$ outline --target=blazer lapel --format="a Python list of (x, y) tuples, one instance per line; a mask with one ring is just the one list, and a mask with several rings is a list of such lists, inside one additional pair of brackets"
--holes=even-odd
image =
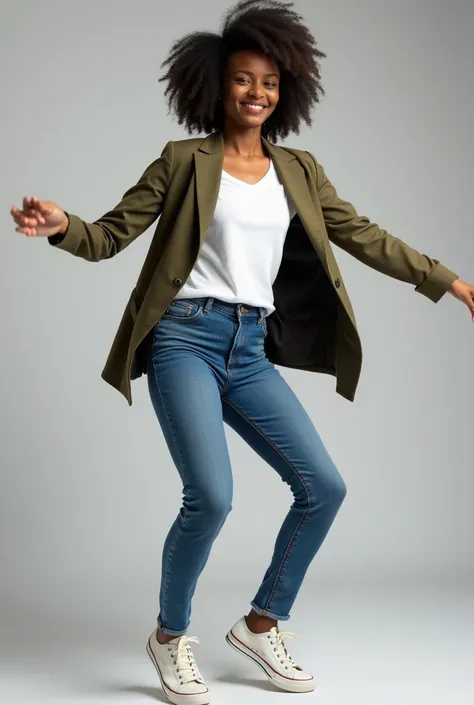
[(220, 187), (223, 159), (223, 138), (221, 133), (213, 133), (204, 139), (199, 148), (194, 154), (196, 179), (196, 192), (199, 220), (199, 249), (205, 238), (213, 216), (216, 205)]
[(294, 155), (262, 138), (263, 144), (273, 161), (278, 175), (290, 198), (305, 229), (326, 269), (327, 265), (326, 242), (327, 237), (322, 227), (321, 220), (314, 206), (307, 184), (305, 172), (298, 160)]
[[(304, 170), (294, 155), (262, 138), (263, 144), (274, 164), (278, 175), (292, 201), (304, 227), (327, 270), (326, 238), (321, 225), (321, 221), (315, 209), (308, 189)], [(215, 132), (205, 138), (194, 155), (196, 179), (196, 192), (199, 221), (199, 248), (204, 241), (213, 216), (217, 201), (220, 186), (223, 161), (223, 136), (221, 132)]]

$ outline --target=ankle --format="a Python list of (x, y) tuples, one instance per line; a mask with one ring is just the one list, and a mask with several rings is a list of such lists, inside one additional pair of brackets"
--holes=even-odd
[(270, 617), (260, 615), (252, 609), (250, 613), (245, 617), (245, 619), (247, 626), (252, 633), (259, 634), (264, 633), (270, 631), (272, 627), (278, 626), (278, 621)]
[(162, 645), (166, 644), (177, 636), (171, 635), (164, 632), (159, 628), (156, 629), (156, 633), (157, 641)]

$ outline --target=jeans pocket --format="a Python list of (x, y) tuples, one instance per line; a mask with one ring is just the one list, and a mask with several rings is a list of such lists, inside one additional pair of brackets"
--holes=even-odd
[(203, 304), (191, 299), (174, 299), (163, 314), (162, 319), (173, 320), (179, 322), (188, 322), (195, 321), (201, 317), (203, 310)]

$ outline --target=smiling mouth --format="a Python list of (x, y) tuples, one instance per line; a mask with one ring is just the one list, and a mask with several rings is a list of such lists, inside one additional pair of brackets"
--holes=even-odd
[(249, 103), (241, 102), (240, 104), (247, 110), (256, 114), (263, 112), (263, 110), (267, 108), (269, 106), (260, 105)]

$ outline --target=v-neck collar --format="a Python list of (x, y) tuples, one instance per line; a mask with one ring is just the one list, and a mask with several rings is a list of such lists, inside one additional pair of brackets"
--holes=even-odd
[[(295, 150), (281, 147), (262, 137), (262, 143), (275, 168), (276, 173), (289, 195), (304, 228), (311, 239), (327, 271), (328, 269), (326, 249), (328, 245), (321, 208), (318, 200), (313, 198), (308, 186), (306, 170), (296, 157)], [(194, 154), (195, 174), (195, 183), (198, 212), (198, 241), (199, 248), (205, 238), (217, 203), (222, 174), (223, 158), (223, 132), (217, 131), (202, 139)]]
[(252, 184), (238, 178), (234, 176), (228, 172), (222, 168), (222, 177), (226, 178), (237, 185), (244, 187), (248, 187), (252, 189), (260, 185), (267, 180), (272, 170), (273, 166), (273, 162), (270, 156), (270, 162), (269, 167), (267, 171), (261, 179), (257, 182)]

